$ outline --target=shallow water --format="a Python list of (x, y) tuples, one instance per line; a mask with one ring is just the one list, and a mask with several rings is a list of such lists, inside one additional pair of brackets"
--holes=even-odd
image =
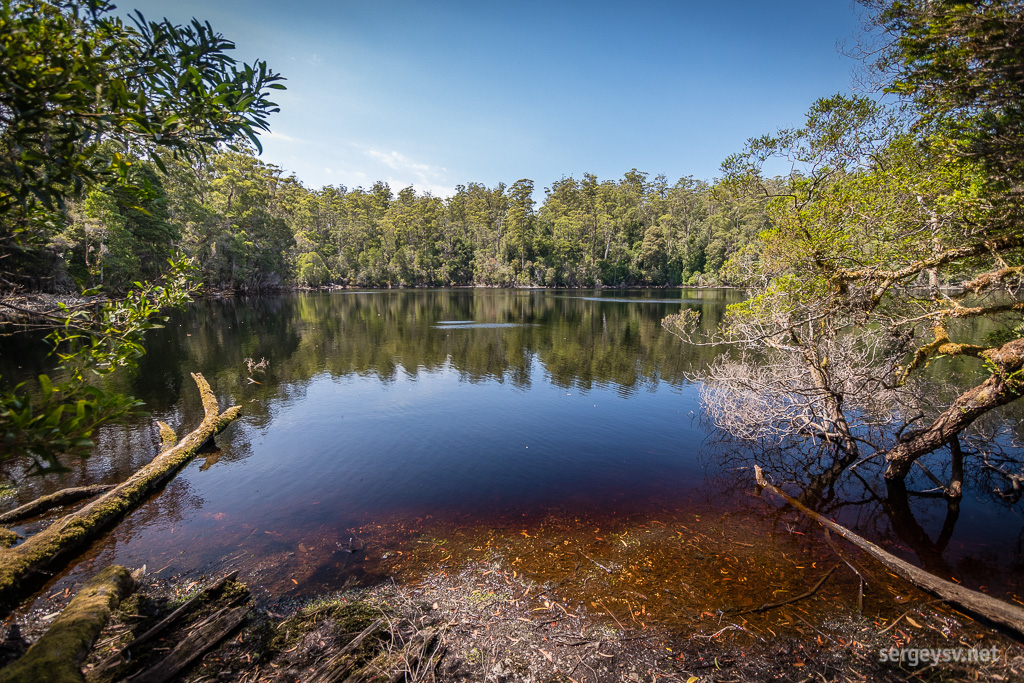
[[(601, 574), (599, 563), (627, 563), (596, 529), (614, 529), (625, 551), (629, 534), (660, 527), (659, 540), (710, 535), (695, 519), (733, 520), (713, 530), (764, 575), (751, 596), (781, 581), (779, 553), (799, 551), (820, 560), (820, 548), (787, 533), (768, 503), (751, 500), (748, 462), (724, 452), (698, 415), (697, 391), (685, 374), (714, 356), (714, 348), (685, 345), (660, 327), (662, 318), (685, 307), (700, 310), (705, 331), (715, 327), (736, 290), (692, 290), (581, 292), (484, 289), (310, 293), (196, 303), (146, 340), (148, 351), (134, 376), (121, 378), (123, 388), (146, 402), (153, 416), (103, 431), (96, 454), (63, 477), (28, 482), (19, 497), (86, 482), (121, 480), (156, 453), (155, 419), (165, 420), (183, 435), (201, 420), (201, 406), (188, 372), (203, 372), (224, 405), (241, 404), (243, 416), (216, 440), (220, 450), (202, 455), (45, 589), (52, 594), (108, 562), (142, 566), (161, 576), (191, 576), (233, 567), (275, 595), (304, 595), (444, 561), (471, 559), (483, 536), (539, 544), (523, 554), (540, 559), (557, 543), (583, 544), (561, 560), (535, 561), (530, 572), (544, 582), (577, 563)], [(901, 509), (879, 505), (869, 491), (881, 485), (876, 473), (864, 471), (865, 482), (851, 478), (825, 506), (829, 513), (905, 557), (940, 574), (1020, 600), (1024, 550), (1020, 506), (999, 506), (984, 487), (970, 489), (953, 523), (933, 500), (913, 500)], [(721, 548), (697, 560), (700, 591), (719, 590), (716, 605), (743, 599), (724, 584)], [(685, 558), (672, 546), (643, 546), (642, 556), (663, 567), (654, 574), (671, 584)], [(3, 347), (4, 374), (45, 367), (37, 352), (15, 342)], [(248, 372), (246, 358), (270, 362), (264, 372)], [(659, 619), (679, 618), (666, 607)]]

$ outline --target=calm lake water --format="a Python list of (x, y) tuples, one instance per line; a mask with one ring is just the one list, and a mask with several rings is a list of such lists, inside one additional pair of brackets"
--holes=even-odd
[[(144, 401), (153, 416), (104, 430), (96, 454), (68, 474), (29, 483), (19, 495), (23, 501), (42, 491), (94, 481), (121, 481), (157, 451), (156, 419), (165, 420), (183, 436), (200, 422), (201, 405), (189, 372), (203, 372), (224, 405), (241, 404), (243, 416), (217, 439), (218, 450), (202, 455), (46, 589), (75, 581), (105, 563), (145, 566), (162, 576), (196, 576), (234, 566), (275, 594), (308, 595), (389, 570), (383, 562), (423, 545), (441, 546), (444, 533), (471, 528), (505, 528), (530, 538), (553, 519), (588, 520), (596, 527), (644, 515), (661, 520), (732, 514), (734, 533), (760, 537), (779, 532), (779, 520), (766, 518), (766, 504), (750, 495), (752, 477), (742, 454), (726, 450), (699, 416), (696, 387), (686, 375), (714, 356), (714, 348), (687, 346), (659, 326), (662, 318), (685, 307), (701, 311), (703, 328), (711, 331), (740, 293), (731, 290), (557, 291), (479, 289), (341, 291), (197, 302), (147, 338), (147, 355), (121, 387)], [(883, 489), (877, 473), (863, 469), (864, 480), (846, 481), (826, 507), (829, 513), (915, 563), (1010, 598), (1023, 596), (1024, 536), (1020, 506), (1000, 505), (983, 485), (969, 489), (958, 517), (950, 518), (942, 501), (914, 499), (900, 509), (880, 504), (870, 489)], [(25, 340), (12, 339), (2, 347), (2, 373), (30, 374), (46, 368), (46, 358)], [(248, 372), (245, 359), (268, 361), (265, 372)], [(370, 537), (380, 552), (360, 552)]]

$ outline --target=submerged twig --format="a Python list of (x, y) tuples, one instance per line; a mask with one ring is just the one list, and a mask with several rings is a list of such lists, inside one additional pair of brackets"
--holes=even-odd
[(837, 564), (831, 567), (819, 580), (811, 589), (800, 595), (781, 601), (771, 603), (767, 603), (759, 607), (745, 610), (738, 614), (758, 613), (797, 602), (815, 594), (836, 569), (840, 566)]

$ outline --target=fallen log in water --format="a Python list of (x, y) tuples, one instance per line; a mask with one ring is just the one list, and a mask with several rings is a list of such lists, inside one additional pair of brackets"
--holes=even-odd
[(134, 590), (135, 580), (126, 568), (119, 566), (110, 566), (84, 585), (43, 636), (19, 659), (0, 671), (0, 683), (43, 681), (54, 683), (81, 682), (85, 680), (80, 668), (94, 642), (106, 624), (117, 605)]
[(768, 490), (783, 498), (786, 502), (804, 514), (867, 552), (900, 577), (956, 606), (1012, 631), (1019, 637), (1024, 637), (1024, 609), (935, 576), (889, 553), (873, 543), (810, 509), (767, 481), (761, 468), (755, 465), (755, 474), (758, 486)]
[(236, 406), (220, 412), (217, 400), (202, 374), (192, 373), (201, 394), (205, 415), (201, 425), (171, 448), (165, 450), (125, 481), (96, 500), (57, 521), (16, 547), (0, 551), (0, 613), (4, 613), (33, 587), (40, 578), (64, 564), (139, 504), (151, 493), (163, 485), (211, 439), (238, 416), (240, 408)]
[(107, 492), (115, 487), (112, 485), (95, 485), (63, 489), (41, 497), (0, 515), (0, 524), (7, 524), (37, 516), (51, 509)]

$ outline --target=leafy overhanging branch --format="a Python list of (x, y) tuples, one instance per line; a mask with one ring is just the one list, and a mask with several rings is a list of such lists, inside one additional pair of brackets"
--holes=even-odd
[(33, 391), (24, 382), (0, 395), (0, 435), (5, 459), (23, 457), (32, 463), (31, 471), (38, 474), (67, 470), (60, 460), (61, 455), (87, 455), (93, 444), (91, 437), (101, 424), (125, 417), (142, 406), (132, 397), (105, 390), (95, 382), (118, 369), (134, 367), (143, 353), (142, 339), (145, 331), (158, 327), (165, 318), (161, 311), (185, 303), (196, 286), (192, 278), (194, 267), (189, 260), (171, 262), (169, 274), (159, 283), (140, 284), (123, 299), (108, 301), (97, 310), (65, 308), (63, 324), (52, 331), (47, 338), (61, 362), (59, 370), (63, 378), (55, 384), (48, 375), (40, 375)]

